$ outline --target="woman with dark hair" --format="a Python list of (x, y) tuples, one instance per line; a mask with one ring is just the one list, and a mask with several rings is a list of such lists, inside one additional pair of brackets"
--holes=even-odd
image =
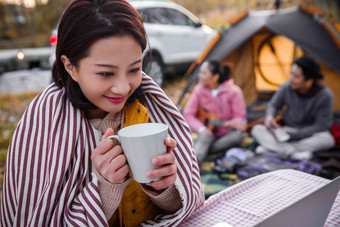
[(244, 130), (246, 119), (246, 107), (242, 91), (238, 86), (233, 83), (233, 79), (230, 78), (230, 70), (228, 66), (223, 66), (217, 61), (206, 61), (201, 65), (199, 75), (199, 83), (194, 89), (184, 111), (184, 116), (191, 129), (199, 134), (195, 147), (197, 157), (199, 161), (202, 161), (208, 152), (216, 153), (225, 152), (230, 148), (240, 146), (242, 138), (242, 130)]
[[(201, 187), (197, 162), (191, 143), (190, 129), (177, 109), (159, 87), (146, 75), (142, 72), (142, 55), (147, 43), (142, 21), (138, 13), (130, 4), (123, 0), (74, 0), (64, 13), (59, 24), (56, 58), (52, 71), (54, 82), (33, 100), (24, 114), (13, 136), (8, 152), (1, 205), (1, 226), (136, 226), (142, 224), (165, 226), (178, 224), (204, 202), (204, 196)], [(138, 184), (130, 175), (129, 167), (121, 147), (113, 140), (106, 138), (120, 129), (129, 125), (149, 122), (160, 122), (169, 125), (169, 138), (165, 140), (168, 152), (152, 159), (153, 164), (161, 167), (147, 172), (147, 177), (162, 179), (146, 184)]]
[[(280, 154), (284, 157), (290, 157), (296, 159), (310, 159), (314, 152), (328, 149), (333, 147), (335, 143), (330, 131), (333, 120), (333, 94), (329, 88), (323, 86), (322, 81), (323, 77), (321, 73), (319, 64), (312, 58), (306, 56), (302, 56), (294, 61), (291, 69), (289, 81), (281, 85), (267, 105), (266, 114), (264, 125), (257, 125), (252, 129), (251, 134), (260, 145), (256, 150), (257, 153), (275, 152)], [(283, 127), (276, 122), (275, 117), (281, 110), (283, 118)], [(278, 129), (280, 133), (275, 133)], [(287, 136), (279, 136), (284, 134)]]

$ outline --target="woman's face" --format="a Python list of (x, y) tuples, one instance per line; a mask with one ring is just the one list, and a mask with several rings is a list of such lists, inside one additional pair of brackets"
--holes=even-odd
[(98, 116), (105, 116), (106, 112), (115, 113), (121, 111), (130, 95), (138, 88), (141, 83), (142, 77), (142, 50), (140, 45), (135, 39), (130, 36), (115, 36), (98, 40), (90, 47), (88, 56), (80, 60), (78, 65), (71, 75), (73, 79), (78, 83), (82, 91), (88, 100), (99, 108), (101, 111), (96, 111)]
[(218, 73), (217, 75), (213, 75), (211, 71), (210, 66), (208, 62), (204, 62), (201, 66), (200, 68), (199, 75), (199, 82), (204, 86), (210, 89), (214, 89), (217, 85), (218, 87), (217, 79), (218, 81)]

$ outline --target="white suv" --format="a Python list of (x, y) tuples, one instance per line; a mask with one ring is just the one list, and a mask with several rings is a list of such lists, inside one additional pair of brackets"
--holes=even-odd
[[(200, 56), (207, 45), (216, 36), (217, 31), (212, 29), (205, 25), (195, 16), (190, 12), (181, 6), (173, 2), (166, 0), (129, 0), (130, 4), (137, 9), (143, 19), (144, 25), (148, 37), (148, 47), (144, 53), (143, 66), (143, 70), (154, 79), (157, 84), (162, 85), (165, 73), (170, 72), (174, 72), (185, 71), (190, 64)], [(54, 62), (55, 54), (55, 46), (53, 47), (50, 62)], [(56, 34), (56, 29), (52, 32), (52, 36)], [(56, 39), (51, 38), (51, 42)]]

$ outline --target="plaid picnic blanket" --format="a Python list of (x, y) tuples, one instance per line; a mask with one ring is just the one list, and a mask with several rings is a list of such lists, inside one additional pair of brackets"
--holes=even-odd
[[(266, 218), (272, 214), (286, 207), (326, 184), (330, 180), (313, 175), (296, 170), (288, 169), (278, 170), (262, 174), (243, 181), (216, 194), (209, 197), (200, 208), (180, 225), (184, 227), (189, 226), (212, 226), (218, 223), (224, 222), (236, 227), (243, 227), (252, 226)], [(340, 192), (335, 201), (324, 226), (327, 227), (336, 227), (340, 226)]]

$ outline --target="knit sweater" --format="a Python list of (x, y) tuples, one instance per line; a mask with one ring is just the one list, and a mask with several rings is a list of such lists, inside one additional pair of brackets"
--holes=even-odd
[(266, 112), (266, 116), (270, 115), (274, 117), (281, 109), (282, 111), (284, 123), (285, 124), (292, 139), (295, 140), (306, 138), (317, 132), (330, 130), (333, 120), (333, 95), (330, 89), (326, 87), (321, 88), (319, 91), (312, 95), (307, 97), (299, 95), (296, 91), (291, 88), (289, 81), (280, 86), (268, 104)]

